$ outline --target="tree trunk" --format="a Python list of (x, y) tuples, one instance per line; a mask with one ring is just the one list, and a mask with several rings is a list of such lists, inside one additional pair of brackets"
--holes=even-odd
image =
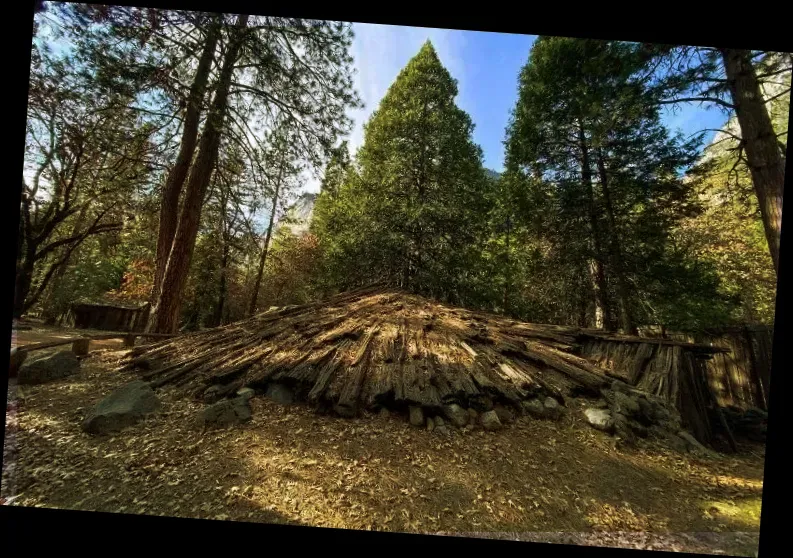
[(176, 160), (168, 175), (162, 191), (157, 245), (155, 274), (151, 299), (153, 304), (158, 298), (178, 222), (179, 200), (183, 185), (188, 173), (197, 143), (199, 122), (207, 85), (219, 35), (219, 28), (217, 20), (210, 25), (196, 72), (188, 97), (180, 146)]
[(758, 200), (766, 237), (775, 269), (778, 273), (779, 243), (781, 227), (785, 161), (780, 152), (777, 140), (751, 60), (750, 51), (734, 49), (721, 49), (722, 56), (736, 114), (741, 130), (742, 142), (755, 191)]
[(222, 259), (222, 266), (220, 272), (220, 276), (219, 295), (214, 318), (213, 323), (217, 326), (221, 325), (223, 320), (223, 314), (225, 307), (225, 303), (227, 295), (227, 271), (229, 256), (229, 245), (227, 239), (224, 238), (223, 254)]
[(595, 327), (599, 329), (609, 329), (612, 322), (607, 297), (607, 288), (603, 260), (603, 255), (600, 231), (596, 211), (589, 150), (584, 131), (583, 124), (579, 123), (579, 145), (581, 152), (581, 166), (582, 180), (587, 196), (590, 230), (593, 249), (593, 254), (589, 262), (589, 273), (595, 300)]
[(612, 204), (608, 177), (604, 159), (600, 150), (598, 148), (597, 163), (609, 226), (609, 250), (611, 268), (616, 280), (620, 325), (624, 332), (635, 336), (637, 332), (630, 312), (629, 297), (624, 268), (622, 264), (622, 253), (618, 230)]
[[(222, 130), (227, 110), (228, 95), (234, 68), (242, 45), (242, 37), (245, 30), (237, 30), (230, 44), (223, 61), (217, 88), (209, 112), (197, 155), (186, 184), (185, 197), (159, 294), (152, 308), (152, 317), (153, 331), (163, 333), (172, 333), (176, 331), (181, 307), (181, 300), (189, 269), (199, 225), (203, 201), (217, 160)], [(247, 27), (248, 15), (240, 15), (237, 19), (237, 27)]]
[(247, 315), (251, 316), (256, 312), (258, 301), (258, 297), (269, 248), (273, 228), (279, 199), (279, 194), (282, 181), (286, 154), (282, 152), (281, 163), (272, 201), (272, 208), (266, 233), (265, 238), (253, 291)]
[(20, 254), (20, 261), (17, 267), (17, 271), (15, 281), (15, 295), (13, 313), (14, 319), (20, 319), (26, 310), (25, 302), (29, 294), (32, 282), (34, 267), (34, 260), (35, 250), (26, 249), (24, 254)]

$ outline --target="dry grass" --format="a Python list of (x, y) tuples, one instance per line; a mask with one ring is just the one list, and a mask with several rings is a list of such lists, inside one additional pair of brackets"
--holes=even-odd
[(650, 445), (634, 450), (617, 450), (610, 438), (586, 426), (575, 407), (558, 423), (523, 418), (498, 433), (453, 430), (448, 436), (410, 427), (401, 416), (366, 415), (351, 420), (319, 415), (305, 406), (284, 407), (259, 396), (252, 401), (253, 421), (242, 426), (204, 432), (195, 422), (202, 404), (176, 397), (167, 387), (159, 391), (164, 411), (114, 436), (92, 437), (80, 431), (80, 421), (92, 404), (134, 376), (111, 371), (119, 354), (109, 351), (89, 357), (75, 377), (39, 386), (22, 386), (16, 414), (8, 417), (7, 456), (3, 480), (3, 497), (15, 496), (13, 505), (296, 524), (357, 529), (443, 533), (525, 533), (584, 532), (579, 542), (620, 538), (616, 533), (631, 532), (644, 540), (658, 541), (647, 533), (740, 531), (755, 533), (760, 529), (758, 509), (762, 491), (762, 456), (748, 454), (709, 460), (677, 455)]

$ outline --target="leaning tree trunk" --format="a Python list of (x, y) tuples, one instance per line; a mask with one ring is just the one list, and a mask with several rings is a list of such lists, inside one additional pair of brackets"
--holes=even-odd
[(162, 191), (157, 245), (155, 274), (151, 299), (153, 304), (158, 298), (178, 222), (179, 200), (183, 185), (187, 176), (197, 143), (199, 122), (207, 85), (219, 35), (219, 27), (216, 20), (210, 25), (196, 72), (188, 97), (180, 147), (176, 160), (168, 175)]
[[(181, 307), (181, 300), (189, 269), (199, 225), (203, 201), (217, 160), (222, 130), (227, 110), (228, 95), (234, 68), (242, 45), (243, 29), (231, 42), (224, 58), (216, 91), (200, 143), (198, 152), (187, 182), (182, 210), (158, 297), (152, 308), (152, 328), (154, 332), (171, 333), (176, 331)], [(240, 15), (237, 19), (237, 27), (247, 27), (248, 15)]]
[(583, 125), (579, 123), (579, 145), (581, 153), (581, 168), (582, 180), (587, 196), (590, 230), (593, 249), (593, 255), (589, 263), (589, 273), (595, 300), (595, 327), (599, 329), (609, 329), (612, 322), (607, 297), (607, 289), (603, 259), (601, 236), (595, 204), (589, 149), (584, 132)]
[[(252, 316), (256, 312), (260, 287), (267, 258), (273, 229), (283, 174), (286, 154), (282, 151), (281, 165), (272, 200), (272, 208), (266, 233), (253, 290), (248, 310), (248, 316)], [(285, 145), (284, 149), (288, 148)]]
[(609, 248), (610, 262), (615, 278), (618, 302), (620, 325), (624, 332), (631, 335), (636, 335), (637, 331), (630, 312), (629, 297), (622, 257), (622, 251), (611, 198), (610, 187), (606, 167), (602, 154), (598, 149), (597, 163), (609, 226)]
[(751, 62), (751, 53), (745, 50), (731, 49), (721, 49), (722, 56), (736, 114), (741, 130), (742, 142), (755, 191), (758, 200), (766, 237), (775, 269), (778, 273), (779, 246), (783, 196), (785, 161), (780, 152), (776, 136), (755, 71)]

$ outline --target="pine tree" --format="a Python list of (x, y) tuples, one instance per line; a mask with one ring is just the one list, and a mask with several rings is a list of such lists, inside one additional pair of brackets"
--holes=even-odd
[(466, 286), (466, 277), (480, 233), (486, 181), (481, 161), (481, 150), (471, 139), (473, 125), (469, 116), (454, 104), (457, 88), (456, 82), (442, 65), (429, 40), (399, 74), (366, 125), (364, 141), (357, 155), (357, 168), (348, 173), (347, 180), (332, 200), (329, 192), (323, 193), (316, 209), (320, 236), (329, 245), (327, 249), (334, 259), (347, 261), (342, 267), (362, 270), (359, 281), (382, 279), (416, 291), (444, 298), (459, 299)]
[[(537, 230), (555, 246), (553, 252), (570, 280), (588, 273), (596, 327), (613, 328), (618, 322), (621, 330), (634, 332), (638, 321), (658, 318), (658, 301), (649, 285), (674, 277), (683, 277), (675, 270), (681, 262), (668, 256), (671, 250), (669, 234), (676, 221), (695, 210), (691, 185), (682, 180), (682, 172), (694, 162), (700, 137), (685, 142), (671, 136), (661, 124), (658, 106), (653, 103), (652, 93), (638, 79), (644, 64), (639, 46), (627, 43), (544, 37), (537, 40), (520, 79), (520, 95), (507, 136), (507, 169), (512, 176), (525, 181), (540, 206), (535, 209), (556, 221)], [(663, 297), (681, 296), (689, 285), (678, 281), (679, 291), (664, 290)], [(688, 274), (686, 281), (693, 281), (697, 271)], [(589, 305), (582, 301), (578, 306), (583, 309)]]

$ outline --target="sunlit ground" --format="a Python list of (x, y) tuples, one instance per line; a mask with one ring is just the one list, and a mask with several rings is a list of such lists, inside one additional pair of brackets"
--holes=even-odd
[(3, 495), (17, 505), (380, 530), (442, 533), (606, 533), (758, 533), (762, 485), (762, 454), (701, 460), (649, 446), (635, 450), (616, 450), (612, 439), (586, 426), (575, 407), (558, 423), (523, 418), (501, 432), (455, 431), (449, 436), (410, 427), (403, 418), (368, 415), (353, 421), (318, 415), (300, 405), (287, 408), (261, 397), (253, 399), (253, 421), (240, 427), (204, 432), (195, 420), (202, 406), (167, 390), (160, 393), (164, 411), (112, 437), (91, 437), (80, 431), (80, 422), (94, 402), (133, 377), (113, 372), (113, 352), (86, 359), (78, 376), (40, 386), (20, 386), (14, 447), (5, 449), (14, 456), (13, 479), (4, 470)]

